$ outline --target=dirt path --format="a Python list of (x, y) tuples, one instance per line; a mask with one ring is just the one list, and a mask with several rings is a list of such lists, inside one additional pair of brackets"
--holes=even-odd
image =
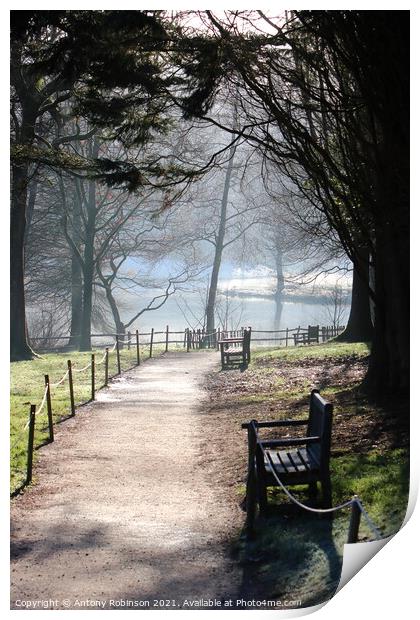
[(223, 496), (223, 491), (212, 483), (203, 466), (203, 427), (200, 406), (206, 396), (201, 387), (205, 376), (218, 362), (218, 354), (202, 352), (170, 354), (152, 360), (126, 374), (109, 388), (98, 393), (98, 402), (81, 409), (74, 418), (58, 426), (55, 443), (41, 449), (36, 470), (37, 484), (12, 502), (12, 569), (11, 606), (15, 609), (37, 601), (49, 601), (48, 608), (79, 608), (84, 600), (88, 608), (127, 608), (127, 600), (134, 607), (153, 607), (155, 599), (168, 602), (165, 606), (185, 608), (185, 599), (193, 604), (203, 598), (234, 599), (240, 586), (240, 572), (234, 561), (228, 557), (225, 544), (240, 525), (243, 518), (236, 503)]

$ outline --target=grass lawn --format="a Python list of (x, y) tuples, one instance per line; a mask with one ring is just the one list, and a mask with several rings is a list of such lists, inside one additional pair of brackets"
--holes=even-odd
[[(28, 431), (25, 427), (29, 417), (30, 404), (34, 404), (38, 408), (42, 400), (45, 388), (44, 375), (49, 374), (50, 384), (57, 383), (67, 371), (67, 360), (71, 359), (73, 368), (74, 396), (76, 406), (88, 402), (91, 397), (91, 372), (90, 368), (91, 354), (73, 351), (64, 353), (47, 353), (31, 361), (15, 362), (11, 364), (10, 379), (10, 420), (11, 470), (11, 493), (25, 481), (26, 473)], [(70, 416), (70, 402), (68, 378), (62, 384), (51, 389), (51, 394), (53, 417), (55, 423)], [(48, 440), (47, 415), (46, 405), (36, 417), (35, 436), (35, 448)], [(127, 370), (137, 364), (136, 346), (121, 350), (121, 371)], [(104, 363), (99, 364), (105, 350), (95, 350), (96, 373), (95, 371), (96, 390), (104, 385)], [(117, 374), (117, 357), (115, 349), (109, 356), (109, 378)], [(141, 359), (147, 358), (149, 354), (148, 347), (141, 347)], [(163, 346), (156, 345), (153, 351), (155, 356), (163, 351)], [(89, 364), (88, 368), (81, 373), (76, 371)]]

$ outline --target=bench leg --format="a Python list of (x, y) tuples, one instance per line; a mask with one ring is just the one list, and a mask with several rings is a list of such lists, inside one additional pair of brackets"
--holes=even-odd
[(246, 523), (245, 525), (246, 535), (249, 540), (255, 537), (255, 520), (256, 516), (257, 494), (257, 480), (255, 468), (254, 467), (254, 471), (248, 472), (247, 484), (246, 489)]
[(260, 450), (257, 450), (256, 457), (257, 488), (258, 502), (260, 515), (264, 516), (267, 512), (268, 503), (267, 500), (267, 488), (265, 480), (265, 473), (264, 458)]
[(317, 482), (315, 481), (309, 483), (308, 488), (309, 497), (311, 500), (315, 500), (317, 496), (318, 491)]
[(323, 507), (326, 508), (331, 508), (332, 506), (332, 493), (330, 475), (328, 474), (322, 479), (321, 483), (322, 489), (323, 503)]
[(261, 517), (267, 514), (268, 505), (267, 496), (267, 487), (264, 481), (260, 477), (258, 480), (258, 498), (259, 510)]

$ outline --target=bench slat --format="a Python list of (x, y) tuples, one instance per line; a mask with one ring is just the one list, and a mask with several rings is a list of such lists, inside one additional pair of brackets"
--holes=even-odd
[(298, 452), (289, 452), (288, 450), (287, 455), (295, 471), (299, 472), (300, 471), (305, 471), (305, 470), (304, 466), (302, 469), (302, 466), (298, 458), (297, 453)]
[(282, 462), (279, 457), (279, 453), (273, 450), (269, 450), (264, 452), (264, 456), (265, 466), (267, 471), (271, 471), (267, 455), (267, 452), (269, 452), (274, 466), (277, 473), (280, 474), (286, 474), (287, 470)]
[[(309, 461), (307, 454), (305, 449), (297, 449), (296, 452), (297, 455), (300, 460), (304, 470), (309, 471), (310, 468)], [(304, 453), (304, 454), (301, 453), (305, 452)]]

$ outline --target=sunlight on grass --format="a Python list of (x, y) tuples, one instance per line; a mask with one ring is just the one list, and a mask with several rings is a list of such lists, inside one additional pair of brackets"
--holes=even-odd
[[(30, 361), (15, 362), (11, 364), (10, 379), (10, 430), (11, 460), (11, 487), (12, 491), (21, 485), (25, 479), (26, 474), (28, 431), (24, 429), (29, 417), (30, 405), (40, 406), (45, 388), (45, 374), (49, 375), (50, 384), (57, 383), (67, 371), (67, 360), (71, 358), (73, 369), (75, 407), (91, 400), (91, 352), (82, 352), (73, 351), (65, 353), (48, 353)], [(69, 388), (69, 382), (67, 378), (61, 385), (51, 388), (51, 399), (54, 424), (71, 415)], [(36, 418), (35, 437), (35, 446), (39, 446), (49, 439), (47, 411), (45, 406)], [(129, 349), (125, 348), (120, 351), (121, 372), (125, 371), (137, 365), (137, 355), (136, 346)], [(95, 373), (96, 391), (104, 385), (105, 373), (104, 362), (100, 363), (105, 350), (95, 350)], [(117, 374), (117, 355), (115, 350), (109, 354), (109, 379)], [(149, 357), (149, 347), (142, 346), (140, 352), (141, 361)], [(158, 355), (163, 352), (164, 347), (157, 345), (153, 350), (153, 355)], [(81, 373), (76, 371), (88, 365), (87, 369)]]
[(349, 356), (364, 357), (370, 353), (370, 346), (365, 343), (342, 343), (331, 341), (330, 342), (306, 346), (288, 347), (256, 349), (252, 351), (252, 359), (251, 364), (257, 365), (263, 361), (279, 360), (290, 361), (301, 361), (314, 358), (325, 359), (337, 357), (345, 357)]

